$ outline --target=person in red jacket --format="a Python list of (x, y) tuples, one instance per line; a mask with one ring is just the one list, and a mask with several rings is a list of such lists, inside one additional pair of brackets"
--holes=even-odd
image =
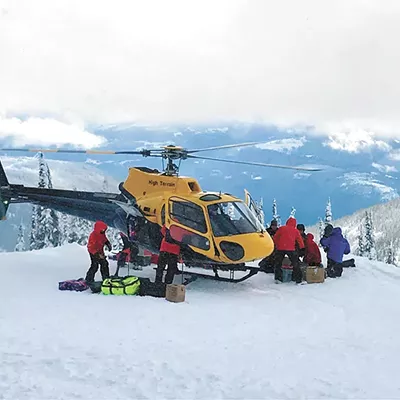
[(296, 244), (299, 249), (304, 249), (305, 245), (300, 233), (296, 226), (296, 219), (291, 217), (287, 220), (286, 225), (279, 228), (273, 238), (276, 250), (276, 253), (274, 261), (275, 279), (277, 283), (283, 281), (282, 264), (283, 260), (286, 254), (289, 258), (293, 268), (293, 272), (292, 279), (297, 283), (302, 283), (302, 272), (300, 268), (298, 255), (298, 251), (296, 251)]
[(161, 233), (163, 237), (160, 248), (160, 254), (159, 254), (156, 272), (155, 282), (162, 282), (164, 268), (168, 264), (167, 272), (165, 278), (165, 284), (172, 284), (175, 275), (178, 270), (178, 260), (180, 252), (180, 245), (175, 242), (171, 237), (169, 230), (168, 230), (164, 224), (161, 229)]
[(310, 233), (309, 232), (306, 236), (304, 262), (310, 266), (319, 266), (321, 263), (321, 254), (320, 250), (318, 246), (315, 242), (314, 240), (314, 236)]
[(110, 277), (109, 269), (109, 265), (104, 253), (104, 246), (108, 247), (109, 251), (111, 251), (112, 247), (106, 235), (106, 231), (109, 227), (102, 221), (97, 221), (94, 225), (94, 229), (89, 237), (87, 246), (91, 261), (91, 265), (87, 273), (85, 278), (86, 282), (90, 283), (94, 282), (94, 279), (100, 265), (100, 270), (103, 280)]

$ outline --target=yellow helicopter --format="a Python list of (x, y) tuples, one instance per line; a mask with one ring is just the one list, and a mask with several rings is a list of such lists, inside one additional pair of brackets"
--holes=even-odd
[[(0, 217), (4, 219), (10, 203), (32, 203), (92, 221), (102, 220), (110, 226), (128, 234), (141, 247), (158, 254), (162, 237), (159, 229), (165, 225), (173, 239), (181, 244), (183, 262), (188, 266), (195, 266), (214, 270), (214, 279), (225, 280), (218, 276), (218, 270), (231, 271), (230, 281), (241, 281), (257, 272), (254, 268), (247, 267), (245, 263), (266, 257), (272, 253), (274, 246), (273, 241), (261, 223), (243, 200), (227, 193), (203, 191), (196, 179), (179, 175), (180, 161), (188, 159), (206, 160), (258, 166), (310, 171), (319, 171), (319, 168), (296, 167), (198, 156), (193, 153), (255, 145), (260, 142), (253, 142), (189, 150), (178, 146), (171, 145), (156, 149), (148, 149), (129, 151), (42, 149), (0, 149), (2, 151), (19, 151), (108, 155), (141, 155), (145, 157), (160, 157), (163, 162), (163, 171), (141, 167), (130, 168), (128, 178), (119, 185), (119, 193), (103, 193), (39, 188), (10, 184), (0, 162)], [(247, 276), (235, 280), (233, 274), (235, 270), (250, 271)]]

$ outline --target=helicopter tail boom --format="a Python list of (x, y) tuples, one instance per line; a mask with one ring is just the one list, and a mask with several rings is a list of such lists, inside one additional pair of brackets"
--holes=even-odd
[[(132, 214), (134, 208), (122, 194), (97, 192), (91, 192), (71, 190), (52, 189), (33, 187), (29, 187), (17, 184), (10, 184), (3, 167), (0, 161), (0, 219), (4, 221), (10, 204), (15, 204), (28, 203), (51, 209), (91, 221), (102, 220), (110, 226), (120, 229), (125, 224), (124, 219), (128, 214)], [(130, 204), (129, 210), (120, 206)], [(138, 209), (135, 213), (139, 214)]]

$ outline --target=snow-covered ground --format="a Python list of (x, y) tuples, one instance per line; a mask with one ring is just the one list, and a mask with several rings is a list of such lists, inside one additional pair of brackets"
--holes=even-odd
[[(199, 280), (189, 285), (185, 303), (175, 304), (156, 298), (105, 296), (98, 294), (58, 291), (58, 281), (84, 276), (88, 265), (86, 250), (76, 245), (70, 245), (60, 249), (50, 249), (29, 253), (4, 253), (0, 255), (0, 269), (3, 282), (0, 293), (0, 399), (22, 400), (67, 399), (213, 399), (320, 398), (387, 399), (400, 398), (398, 371), (400, 359), (400, 343), (398, 310), (400, 302), (400, 270), (388, 265), (357, 259), (357, 268), (345, 270), (342, 279), (329, 279), (323, 284), (297, 286), (290, 284), (274, 285), (272, 275), (260, 274), (240, 284), (233, 284)], [(148, 268), (141, 273), (152, 275), (154, 271)]]

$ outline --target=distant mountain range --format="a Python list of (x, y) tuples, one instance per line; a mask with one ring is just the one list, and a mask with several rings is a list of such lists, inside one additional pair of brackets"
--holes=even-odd
[[(369, 137), (362, 141), (355, 141), (349, 136), (338, 136), (329, 138), (309, 132), (280, 131), (273, 127), (251, 124), (238, 124), (223, 126), (198, 126), (194, 127), (180, 126), (171, 127), (143, 126), (136, 125), (91, 127), (94, 132), (105, 137), (109, 141), (105, 149), (138, 149), (174, 144), (189, 148), (199, 148), (251, 141), (260, 141), (266, 143), (252, 147), (206, 152), (199, 155), (237, 160), (300, 166), (321, 166), (325, 171), (308, 173), (268, 168), (230, 164), (212, 161), (201, 161), (183, 160), (181, 167), (181, 174), (195, 176), (204, 190), (228, 192), (243, 198), (245, 188), (250, 191), (255, 199), (264, 198), (264, 210), (267, 222), (271, 217), (272, 200), (276, 197), (279, 213), (284, 221), (289, 215), (293, 205), (296, 209), (296, 216), (299, 221), (312, 226), (323, 215), (327, 198), (331, 198), (334, 219), (353, 213), (356, 210), (397, 198), (400, 190), (400, 174), (397, 167), (400, 156), (400, 141), (379, 141)], [(97, 156), (46, 154), (47, 159), (52, 158), (60, 160), (77, 161), (97, 167), (103, 174), (114, 178), (115, 185), (111, 185), (112, 192), (117, 190), (117, 183), (126, 178), (128, 166), (145, 166), (161, 169), (161, 160), (136, 156)], [(54, 175), (54, 186), (72, 187), (86, 172), (77, 166), (73, 174), (68, 174), (68, 178), (59, 183)], [(82, 188), (90, 190), (94, 186), (82, 179)]]

